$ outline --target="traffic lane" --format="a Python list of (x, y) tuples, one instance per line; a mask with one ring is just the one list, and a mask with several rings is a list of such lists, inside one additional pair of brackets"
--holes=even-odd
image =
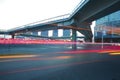
[(1, 67), (0, 65), (0, 71), (8, 71), (14, 69), (20, 69), (28, 67), (30, 68), (38, 66), (42, 66), (40, 67), (45, 66), (59, 63), (63, 63), (61, 62), (65, 60), (66, 62), (67, 60), (65, 59), (68, 59), (72, 57), (73, 56), (56, 56), (52, 57), (54, 56), (51, 57), (47, 56), (49, 57), (45, 56), (44, 57), (40, 57), (28, 58), (14, 59), (9, 59), (5, 60), (4, 58), (4, 60), (2, 59), (0, 63)]
[(120, 61), (116, 60), (110, 60), (108, 61), (103, 61), (90, 63), (82, 64), (71, 66), (68, 68), (67, 68), (64, 70), (53, 72), (49, 74), (47, 74), (43, 76), (33, 79), (34, 80), (40, 80), (38, 79), (42, 80), (40, 79), (47, 80), (120, 80), (120, 68), (119, 70), (120, 65)]
[[(29, 58), (25, 58), (17, 59), (18, 58), (14, 59), (6, 59), (2, 60), (4, 59), (0, 60), (1, 64), (6, 65), (6, 66), (10, 64), (9, 63), (9, 61), (11, 65), (11, 62), (18, 63), (16, 62), (22, 63), (23, 62), (30, 63), (30, 61), (38, 62), (37, 61), (39, 62), (40, 60), (40, 62), (43, 61), (41, 62), (47, 64), (45, 65), (49, 64), (50, 61), (50, 65), (52, 63), (58, 62), (56, 61), (61, 62), (63, 62), (60, 60), (69, 59), (64, 61), (76, 61), (81, 60), (79, 61), (91, 60), (95, 60), (93, 59), (97, 60), (111, 57), (113, 57), (108, 54), (108, 53), (103, 55), (103, 51), (102, 50), (102, 54), (95, 53), (91, 53), (91, 50), (90, 52), (89, 49), (88, 52), (87, 50), (81, 51), (82, 50), (78, 51), (68, 51), (67, 54), (66, 53), (66, 51), (62, 53), (62, 54), (59, 53), (60, 54), (59, 56), (57, 52), (57, 54), (51, 55), (51, 53), (49, 54), (45, 54), (41, 56), (42, 55), (36, 55), (36, 57)], [(106, 51), (104, 52), (108, 52), (110, 51)], [(83, 52), (86, 51), (85, 53)], [(72, 52), (72, 54), (70, 53)], [(65, 53), (64, 55), (63, 53), (64, 53)], [(8, 63), (6, 63), (7, 61)], [(69, 53), (71, 54), (68, 54)], [(90, 53), (89, 52), (88, 54), (89, 51)]]
[(39, 55), (35, 57), (27, 58), (23, 58), (19, 59), (15, 58), (17, 59), (4, 59), (3, 61), (3, 58), (0, 62), (1, 67), (0, 65), (0, 71), (8, 71), (12, 69), (17, 69), (18, 67), (18, 69), (26, 67), (32, 68), (33, 67), (40, 66), (44, 66), (58, 64), (67, 63), (76, 62), (81, 61), (79, 62), (85, 61), (96, 60), (100, 60), (109, 58), (112, 57), (106, 54), (102, 55), (104, 54), (93, 53), (89, 53), (85, 54), (87, 53), (83, 54), (84, 53), (78, 54), (79, 53), (75, 54), (63, 54), (63, 53), (59, 55), (58, 56), (58, 52), (56, 55), (47, 54), (40, 56)]
[[(38, 58), (36, 59), (28, 58), (24, 61), (19, 61), (18, 63), (18, 61), (2, 63), (2, 64), (0, 63), (3, 67), (1, 68), (0, 69), (2, 69), (2, 71), (1, 76), (0, 74), (2, 80), (11, 80), (11, 79), (13, 80), (17, 78), (20, 78), (16, 80), (22, 79), (25, 80), (31, 80), (32, 78), (35, 79), (40, 76), (43, 78), (45, 78), (41, 76), (45, 76), (43, 75), (50, 77), (48, 74), (47, 76), (47, 74), (57, 72), (55, 71), (60, 72), (61, 72), (70, 68), (72, 69), (73, 67), (78, 65), (83, 66), (81, 65), (85, 64), (87, 65), (85, 66), (89, 66), (87, 64), (93, 63), (95, 64), (96, 63), (102, 62), (110, 60), (112, 60), (116, 62), (116, 60), (117, 58), (119, 62), (119, 56), (112, 56), (104, 54), (105, 55), (97, 54), (86, 54), (88, 55), (80, 54), (76, 54), (78, 55), (73, 55), (77, 57), (73, 57), (68, 59), (53, 59), (53, 57), (48, 59), (49, 58), (47, 58), (43, 60), (42, 60)], [(53, 75), (58, 74), (56, 73)], [(117, 66), (115, 64), (113, 65)], [(69, 74), (67, 73), (66, 73), (64, 74)], [(103, 65), (105, 65), (104, 63)], [(96, 65), (92, 65), (94, 66)]]
[(117, 59), (111, 60), (112, 59), (108, 60), (91, 61), (83, 62), (78, 62), (62, 64), (44, 67), (38, 67), (30, 68), (30, 69), (28, 68), (23, 70), (15, 71), (2, 75), (1, 79), (4, 80), (22, 80), (20, 79), (25, 80), (46, 80), (53, 79), (51, 80), (57, 79), (64, 80), (68, 79), (70, 80), (77, 79), (81, 79), (85, 80), (89, 79), (96, 80), (96, 79), (98, 80), (102, 79), (103, 80), (112, 80), (114, 78), (119, 80), (120, 79), (119, 77), (120, 71), (119, 67), (120, 67), (119, 61), (120, 61), (118, 57)]

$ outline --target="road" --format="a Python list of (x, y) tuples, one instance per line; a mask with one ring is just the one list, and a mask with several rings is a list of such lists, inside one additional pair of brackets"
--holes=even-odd
[[(40, 48), (36, 47), (29, 47), (25, 46), (19, 47), (13, 47), (13, 46), (7, 49), (2, 48), (0, 55), (1, 54), (5, 54), (1, 56), (0, 57), (0, 80), (120, 80), (120, 46), (108, 45), (104, 45), (104, 48), (101, 48), (101, 45), (95, 44), (78, 44), (78, 48), (79, 49), (75, 50), (70, 49), (70, 46), (60, 45), (55, 45), (53, 46), (49, 45), (49, 47), (45, 47), (45, 46)], [(6, 54), (5, 52), (6, 49)]]

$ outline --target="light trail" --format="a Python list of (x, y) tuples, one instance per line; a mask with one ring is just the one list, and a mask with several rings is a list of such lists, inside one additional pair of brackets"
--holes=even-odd
[[(33, 56), (35, 55), (31, 56), (33, 55), (29, 56), (5, 56), (1, 58), (0, 59), (4, 59), (2, 60), (0, 60), (0, 62), (11, 62), (15, 61), (13, 62), (20, 61), (30, 61), (43, 60), (61, 60), (73, 58), (73, 56), (56, 56), (48, 57), (42, 58), (44, 57), (38, 57), (37, 55)], [(1, 57), (1, 56), (0, 55), (0, 57)], [(15, 58), (15, 59), (14, 60), (14, 58)]]
[(108, 54), (113, 56), (115, 55), (117, 55), (115, 56), (120, 55), (120, 50), (119, 52), (114, 52)]
[(99, 45), (104, 44), (105, 44), (117, 46), (120, 46), (120, 43), (98, 43), (84, 42), (75, 41), (65, 40), (50, 40), (36, 39), (0, 39), (0, 44), (9, 44), (7, 45), (12, 44), (94, 44), (92, 45), (101, 44)]
[(0, 59), (9, 59), (12, 58), (10, 59), (17, 58), (22, 58), (35, 57), (39, 55), (2, 55), (4, 56), (0, 56)]

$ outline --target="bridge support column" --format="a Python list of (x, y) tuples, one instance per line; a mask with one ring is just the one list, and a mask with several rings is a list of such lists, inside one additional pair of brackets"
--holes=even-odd
[(15, 37), (15, 35), (14, 34), (11, 35), (12, 37), (13, 40)]
[(92, 42), (92, 38), (93, 36), (92, 31), (90, 26), (91, 24), (91, 22), (81, 22), (80, 24), (80, 22), (76, 20), (76, 26), (81, 27), (79, 28), (83, 28), (82, 29), (78, 31), (83, 34), (85, 37), (85, 42)]
[(77, 49), (77, 46), (75, 42), (76, 42), (76, 30), (72, 29), (72, 42), (74, 42), (72, 45), (72, 49), (75, 50)]
[(92, 37), (86, 37), (84, 38), (85, 42), (92, 42)]

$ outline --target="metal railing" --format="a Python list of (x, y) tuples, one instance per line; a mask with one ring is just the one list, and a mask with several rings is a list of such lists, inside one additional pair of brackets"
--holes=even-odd
[[(28, 26), (30, 26), (28, 27), (40, 24), (49, 24), (51, 22), (58, 21), (56, 20), (61, 20), (69, 18), (70, 14), (68, 14), (70, 13), (66, 14), (54, 17), (46, 19), (39, 21), (31, 23), (21, 26), (11, 29), (11, 30), (15, 30), (27, 27)], [(10, 30), (9, 29), (9, 31), (10, 31)]]

